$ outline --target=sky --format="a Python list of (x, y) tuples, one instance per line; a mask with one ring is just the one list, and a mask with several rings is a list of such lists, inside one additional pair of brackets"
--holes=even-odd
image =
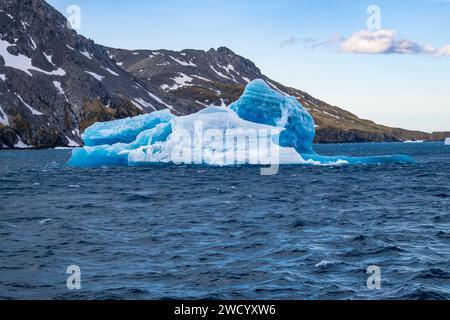
[(74, 16), (67, 10), (70, 5), (77, 5), (80, 9), (80, 28), (78, 32), (100, 44), (127, 49), (167, 49), (180, 50), (188, 48), (205, 50), (225, 46), (256, 63), (264, 74), (281, 83), (307, 92), (315, 97), (381, 124), (415, 130), (431, 131), (450, 131), (450, 0), (206, 0), (49, 0), (50, 4), (67, 16)]

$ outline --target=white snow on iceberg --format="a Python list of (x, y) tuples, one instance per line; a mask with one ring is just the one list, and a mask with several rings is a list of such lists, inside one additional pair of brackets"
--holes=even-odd
[(109, 165), (144, 165), (162, 163), (208, 165), (214, 166), (253, 165), (303, 164), (318, 165), (367, 164), (391, 163), (395, 162), (414, 163), (412, 157), (400, 155), (372, 157), (320, 156), (313, 151), (313, 141), (315, 134), (315, 125), (312, 117), (294, 97), (288, 97), (271, 88), (262, 80), (256, 80), (249, 83), (240, 99), (228, 107), (209, 107), (197, 113), (186, 116), (177, 117), (171, 114), (169, 110), (155, 112), (137, 117), (95, 124), (86, 130), (82, 137), (86, 147), (73, 150), (69, 165), (79, 167)]

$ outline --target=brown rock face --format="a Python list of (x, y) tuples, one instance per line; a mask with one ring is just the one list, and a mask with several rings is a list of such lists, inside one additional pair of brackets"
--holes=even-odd
[(94, 99), (84, 98), (83, 105), (80, 111), (80, 122), (79, 127), (82, 132), (87, 128), (97, 122), (103, 122), (110, 121), (122, 118), (133, 117), (144, 113), (129, 102), (122, 105), (116, 106), (106, 106), (102, 104), (99, 100)]

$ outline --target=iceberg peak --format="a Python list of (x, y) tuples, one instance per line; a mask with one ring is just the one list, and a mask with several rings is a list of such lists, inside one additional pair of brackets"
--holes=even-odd
[(313, 118), (295, 97), (290, 96), (286, 96), (277, 91), (272, 89), (264, 80), (258, 79), (249, 83), (240, 99), (229, 106), (243, 119), (252, 122), (279, 127), (286, 129), (281, 133), (280, 140), (280, 146), (293, 148), (299, 153), (314, 154), (313, 147), (313, 142), (315, 135), (315, 126)]

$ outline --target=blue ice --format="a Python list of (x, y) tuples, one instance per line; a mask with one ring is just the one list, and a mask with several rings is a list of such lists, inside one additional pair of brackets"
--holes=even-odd
[(85, 145), (88, 146), (111, 145), (121, 142), (122, 143), (130, 143), (136, 140), (138, 135), (145, 130), (154, 128), (158, 124), (171, 122), (169, 121), (176, 117), (170, 113), (169, 109), (161, 111), (157, 111), (149, 114), (141, 115), (135, 117), (107, 122), (98, 122), (86, 129), (82, 137)]

